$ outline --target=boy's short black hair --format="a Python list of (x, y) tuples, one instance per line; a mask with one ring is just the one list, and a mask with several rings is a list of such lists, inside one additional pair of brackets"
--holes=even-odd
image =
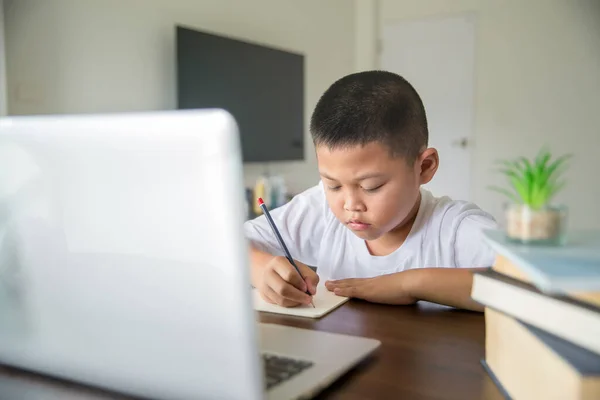
[(335, 148), (358, 145), (365, 145), (372, 142), (378, 142), (389, 147), (392, 155), (404, 157), (412, 163), (428, 143), (428, 130), (425, 110), (421, 98), (411, 84), (402, 77), (394, 73), (383, 71), (366, 71), (345, 76), (331, 85), (319, 100), (312, 115), (310, 129), (314, 144)]

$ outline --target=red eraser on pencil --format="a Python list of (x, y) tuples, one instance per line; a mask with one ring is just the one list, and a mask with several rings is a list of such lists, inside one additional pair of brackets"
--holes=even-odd
[(258, 203), (259, 205), (263, 205), (264, 203), (263, 199), (259, 197), (258, 199)]

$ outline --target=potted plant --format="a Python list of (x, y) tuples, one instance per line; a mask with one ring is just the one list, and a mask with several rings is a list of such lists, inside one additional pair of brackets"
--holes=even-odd
[(564, 240), (566, 209), (552, 204), (551, 200), (565, 186), (565, 181), (560, 179), (561, 175), (565, 172), (569, 155), (564, 155), (553, 160), (550, 152), (542, 149), (532, 161), (522, 157), (512, 160), (503, 160), (499, 162), (502, 166), (501, 172), (508, 181), (510, 188), (492, 187), (490, 188), (506, 196), (510, 201), (505, 211), (507, 237), (511, 240), (529, 244), (561, 244)]

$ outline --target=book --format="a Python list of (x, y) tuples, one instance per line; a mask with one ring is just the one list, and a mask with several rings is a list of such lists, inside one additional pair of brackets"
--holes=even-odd
[[(528, 283), (532, 283), (531, 278), (526, 273), (507, 258), (503, 256), (499, 255), (496, 259), (493, 269), (505, 275)], [(584, 291), (573, 291), (564, 294), (581, 301), (600, 306), (600, 291), (596, 292)]]
[(566, 296), (543, 293), (533, 285), (507, 276), (491, 269), (481, 272), (474, 273), (471, 294), (472, 298), (484, 306), (502, 312), (589, 350), (600, 355), (600, 307), (595, 306)]
[(315, 307), (311, 305), (302, 305), (295, 307), (284, 307), (266, 302), (260, 295), (257, 289), (253, 289), (253, 296), (254, 308), (256, 311), (288, 315), (311, 318), (319, 318), (329, 313), (349, 300), (349, 298), (336, 295), (328, 290), (323, 283), (318, 283), (316, 295), (313, 296), (313, 303)]
[(600, 356), (548, 332), (492, 309), (485, 309), (486, 325), (486, 345), (485, 361), (496, 383), (505, 393), (505, 397), (517, 400), (526, 399), (592, 400), (600, 398)]
[(568, 295), (583, 301), (600, 306), (600, 231), (579, 231), (571, 233), (565, 245), (559, 246), (536, 246), (514, 243), (507, 239), (504, 232), (496, 230), (487, 230), (484, 235), (487, 241), (497, 254), (497, 259), (493, 268), (501, 273), (532, 284), (545, 293)]
[[(484, 370), (489, 376), (491, 380), (494, 385), (494, 387), (504, 400), (513, 400), (508, 393), (498, 378), (493, 371), (489, 366), (485, 360), (481, 358), (480, 363)], [(491, 397), (495, 394), (491, 392), (493, 389), (484, 385), (483, 395), (484, 394), (483, 398), (487, 399)]]

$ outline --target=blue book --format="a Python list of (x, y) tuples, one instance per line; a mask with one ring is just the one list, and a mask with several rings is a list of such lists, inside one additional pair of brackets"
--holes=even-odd
[(555, 294), (566, 294), (576, 292), (600, 292), (600, 231), (579, 231), (571, 233), (568, 237), (566, 245), (556, 246), (525, 245), (510, 241), (502, 231), (493, 230), (485, 232), (485, 238), (494, 251), (508, 260), (518, 268), (528, 277), (528, 281), (543, 292)]

